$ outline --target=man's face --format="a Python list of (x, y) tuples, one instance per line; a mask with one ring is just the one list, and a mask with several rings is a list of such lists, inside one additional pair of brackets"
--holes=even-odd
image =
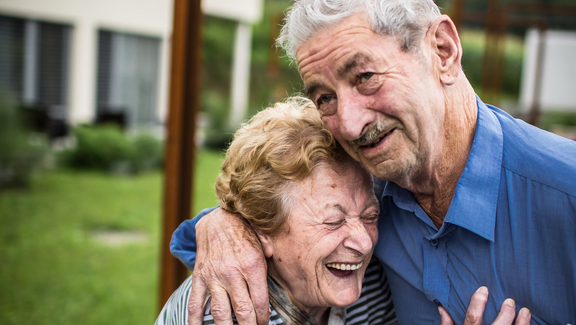
[(403, 52), (396, 38), (375, 34), (363, 15), (354, 15), (333, 28), (322, 30), (297, 49), (296, 56), (299, 71), (306, 87), (306, 93), (315, 104), (331, 132), (351, 156), (365, 165), (372, 174), (381, 179), (408, 184), (428, 175), (442, 157), (442, 142), (444, 122), (443, 91), (438, 75), (432, 68), (431, 51), (424, 46), (412, 52)]

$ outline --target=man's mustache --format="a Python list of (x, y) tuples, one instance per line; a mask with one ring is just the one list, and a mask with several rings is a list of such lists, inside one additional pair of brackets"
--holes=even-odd
[(375, 140), (385, 131), (385, 127), (384, 123), (377, 121), (379, 122), (375, 122), (369, 126), (367, 131), (359, 138), (351, 142), (354, 147), (358, 147), (363, 146), (369, 144)]

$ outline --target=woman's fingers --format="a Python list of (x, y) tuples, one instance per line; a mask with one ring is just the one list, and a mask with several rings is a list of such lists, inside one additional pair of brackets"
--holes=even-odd
[[(499, 313), (492, 325), (519, 325), (530, 325), (531, 313), (527, 308), (522, 308), (516, 317), (516, 309), (514, 300), (509, 298), (503, 302)], [(473, 295), (466, 313), (464, 325), (481, 325), (483, 320), (483, 316), (486, 304), (488, 300), (488, 289), (485, 287), (480, 287)], [(455, 325), (447, 310), (442, 307), (439, 307), (439, 311), (441, 316), (441, 325)], [(515, 316), (517, 320), (514, 322)]]
[(454, 325), (454, 321), (453, 320), (445, 308), (440, 306), (438, 309), (441, 316), (441, 325)]

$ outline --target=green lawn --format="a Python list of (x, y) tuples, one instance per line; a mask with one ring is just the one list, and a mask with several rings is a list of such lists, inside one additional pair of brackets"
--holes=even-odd
[[(156, 317), (158, 281), (162, 181), (161, 172), (149, 173), (134, 177), (116, 177), (98, 173), (66, 171), (41, 172), (34, 177), (31, 188), (27, 190), (13, 190), (0, 192), (0, 324), (83, 324), (87, 325), (106, 324), (152, 324)], [(198, 155), (194, 211), (217, 203), (212, 186), (219, 171), (221, 157), (219, 153), (202, 152)], [(105, 244), (94, 239), (93, 234), (99, 231), (123, 231), (135, 230), (145, 239), (135, 243), (118, 245)]]

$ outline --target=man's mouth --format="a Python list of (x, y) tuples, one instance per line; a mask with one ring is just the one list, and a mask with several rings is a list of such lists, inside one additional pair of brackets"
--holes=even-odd
[(359, 149), (368, 148), (372, 148), (378, 145), (385, 138), (394, 131), (394, 128), (385, 131), (389, 128), (383, 123), (377, 122), (369, 127), (369, 129), (359, 138), (351, 142), (352, 146)]
[(345, 277), (350, 275), (355, 271), (361, 268), (363, 264), (363, 260), (362, 262), (356, 263), (330, 263), (326, 264), (326, 266), (331, 273), (338, 277)]
[(376, 146), (385, 138), (390, 134), (392, 133), (394, 129), (391, 130), (377, 138), (372, 141), (365, 143), (360, 144), (359, 147), (364, 148), (372, 148)]

